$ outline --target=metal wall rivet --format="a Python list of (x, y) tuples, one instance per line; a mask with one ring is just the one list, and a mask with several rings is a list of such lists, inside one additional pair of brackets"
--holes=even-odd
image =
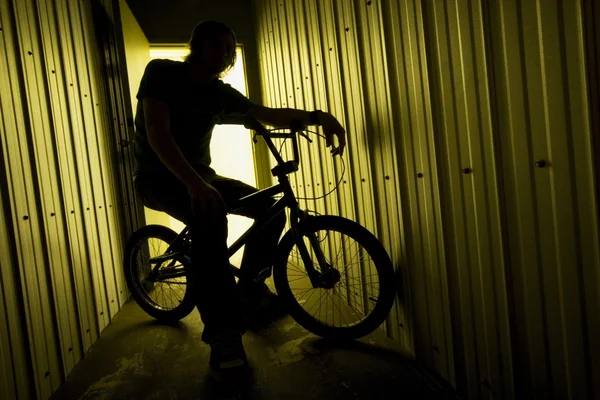
[(486, 380), (481, 380), (480, 383), (484, 386), (490, 389), (492, 388), (490, 382)]

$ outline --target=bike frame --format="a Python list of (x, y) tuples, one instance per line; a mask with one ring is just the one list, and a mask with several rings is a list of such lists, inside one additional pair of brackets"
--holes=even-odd
[[(303, 223), (311, 217), (301, 209), (291, 186), (287, 175), (298, 170), (299, 162), (298, 139), (297, 135), (304, 129), (299, 125), (290, 129), (291, 133), (270, 133), (255, 119), (247, 117), (230, 117), (219, 119), (216, 123), (243, 125), (247, 128), (255, 130), (256, 134), (254, 138), (255, 143), (257, 134), (262, 136), (277, 162), (277, 166), (272, 169), (273, 175), (278, 178), (279, 183), (242, 198), (237, 202), (235, 206), (229, 213), (233, 213), (245, 207), (245, 205), (256, 201), (266, 201), (273, 196), (283, 194), (266, 212), (261, 218), (256, 219), (252, 225), (228, 248), (229, 257), (236, 253), (244, 245), (258, 236), (268, 223), (287, 208), (290, 210), (290, 219), (291, 231), (313, 286), (317, 287), (320, 275), (328, 272), (331, 267), (327, 262), (317, 239), (314, 233), (307, 233), (302, 229)], [(151, 263), (156, 264), (151, 274), (156, 275), (161, 264), (166, 261), (172, 260), (171, 265), (181, 257), (186, 257), (185, 244), (189, 237), (189, 226), (186, 226), (169, 246), (164, 254), (150, 259)], [(294, 161), (284, 161), (274, 145), (272, 138), (287, 138), (292, 140), (294, 153)], [(315, 268), (302, 236), (308, 237), (322, 272), (318, 272)], [(270, 266), (257, 277), (246, 277), (257, 281), (270, 276)], [(160, 274), (164, 277), (169, 278), (185, 275), (185, 272), (176, 271)], [(230, 263), (230, 268), (236, 277), (242, 277), (242, 270)]]

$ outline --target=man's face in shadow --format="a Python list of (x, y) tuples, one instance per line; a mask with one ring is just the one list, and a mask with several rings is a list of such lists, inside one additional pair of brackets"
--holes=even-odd
[(228, 68), (235, 54), (235, 43), (233, 37), (229, 34), (216, 34), (211, 37), (208, 37), (202, 44), (199, 54), (198, 61), (206, 71), (212, 74), (219, 74)]

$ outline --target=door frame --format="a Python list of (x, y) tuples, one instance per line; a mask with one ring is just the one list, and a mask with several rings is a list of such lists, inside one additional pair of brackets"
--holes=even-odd
[(597, 210), (600, 216), (600, 29), (597, 24), (600, 19), (600, 5), (594, 0), (582, 0), (583, 22), (585, 42), (585, 55), (588, 86), (588, 90), (589, 112), (590, 116), (593, 159), (595, 173)]

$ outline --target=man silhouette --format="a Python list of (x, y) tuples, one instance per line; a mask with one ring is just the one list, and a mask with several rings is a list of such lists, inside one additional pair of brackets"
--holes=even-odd
[[(193, 270), (191, 279), (194, 283), (198, 309), (205, 327), (201, 339), (211, 347), (210, 367), (218, 377), (229, 376), (244, 369), (247, 360), (241, 338), (245, 331), (244, 316), (259, 312), (272, 302), (274, 296), (264, 282), (254, 283), (252, 279), (240, 278), (238, 286), (230, 269), (227, 247), (227, 211), (235, 201), (258, 190), (239, 181), (220, 176), (211, 168), (210, 142), (214, 125), (212, 114), (245, 114), (273, 127), (289, 127), (292, 122), (299, 121), (307, 125), (321, 125), (333, 154), (342, 154), (345, 146), (345, 130), (331, 114), (320, 111), (310, 112), (287, 108), (269, 108), (254, 103), (219, 78), (235, 64), (236, 40), (234, 32), (225, 24), (215, 21), (203, 21), (194, 28), (190, 42), (190, 52), (184, 62), (156, 59), (147, 64), (137, 95), (135, 151), (136, 166), (134, 182), (136, 190), (146, 207), (161, 211), (189, 224), (191, 233)], [(272, 265), (272, 258), (285, 223), (283, 212), (268, 225), (262, 238), (246, 245), (241, 266), (243, 275), (251, 276)], [(274, 198), (263, 204), (255, 204), (239, 212), (243, 216), (257, 218), (274, 203)], [(338, 137), (339, 147), (333, 147), (333, 135)]]

